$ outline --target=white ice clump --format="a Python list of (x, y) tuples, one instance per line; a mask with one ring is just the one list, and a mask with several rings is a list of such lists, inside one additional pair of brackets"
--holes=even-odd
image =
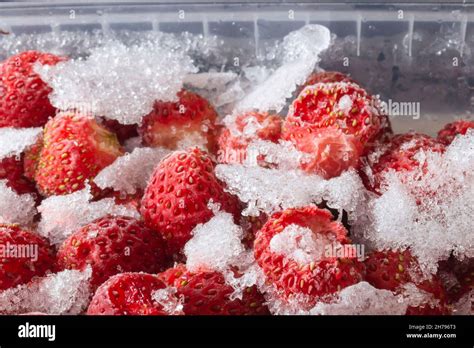
[(185, 84), (191, 87), (199, 89), (208, 89), (215, 90), (219, 91), (224, 88), (226, 84), (233, 81), (237, 78), (238, 74), (228, 71), (230, 72), (210, 72), (191, 74), (185, 76), (184, 81)]
[(233, 109), (235, 103), (244, 97), (246, 88), (248, 83), (242, 79), (239, 75), (231, 71), (223, 72), (217, 72), (211, 71), (207, 72), (187, 75), (184, 81), (185, 86), (193, 89), (200, 95), (209, 101), (216, 109), (224, 114)]
[(170, 315), (184, 315), (183, 308), (183, 302), (184, 298), (178, 298), (177, 293), (177, 289), (174, 287), (166, 287), (166, 288), (153, 291), (151, 296), (153, 300), (160, 304), (163, 308), (164, 311)]
[(407, 308), (407, 303), (394, 294), (390, 290), (377, 289), (366, 282), (361, 282), (345, 288), (340, 291), (336, 297), (336, 300), (330, 303), (318, 302), (308, 313), (312, 315), (404, 315)]
[(346, 114), (352, 109), (352, 100), (350, 96), (348, 95), (343, 95), (340, 99), (337, 105), (337, 110), (341, 111)]
[(236, 164), (221, 164), (216, 167), (216, 174), (218, 178), (226, 183), (228, 192), (238, 196), (240, 200), (248, 205), (242, 215), (257, 216), (262, 212), (270, 214), (276, 211), (297, 207), (302, 207), (314, 203), (318, 204), (324, 200), (328, 201), (328, 205), (332, 208), (345, 210), (354, 218), (363, 211), (367, 193), (364, 188), (360, 178), (354, 170), (346, 171), (338, 177), (329, 180), (325, 180), (316, 175), (310, 175), (298, 170), (284, 170), (252, 167)]
[(283, 40), (281, 66), (274, 71), (264, 82), (259, 85), (237, 104), (237, 109), (241, 111), (253, 110), (266, 111), (273, 110), (277, 112), (281, 111), (285, 105), (287, 99), (291, 97), (297, 86), (303, 84), (318, 62), (320, 53), (329, 47), (330, 41), (330, 32), (325, 26), (309, 24), (296, 31), (289, 33)]
[(255, 286), (263, 293), (266, 288), (265, 282), (267, 281), (263, 271), (257, 263), (254, 256), (253, 250), (243, 251), (239, 256), (235, 258), (232, 265), (239, 271), (235, 274), (234, 270), (228, 268), (222, 272), (225, 278), (226, 284), (230, 285), (234, 290), (233, 294), (229, 295), (231, 299), (242, 299), (245, 290), (250, 287)]
[(42, 132), (42, 127), (34, 128), (13, 128), (7, 127), (5, 128), (0, 128), (0, 160), (8, 157), (15, 156), (20, 156), (23, 151), (35, 143)]
[(438, 261), (448, 258), (452, 253), (461, 260), (467, 257), (474, 257), (474, 235), (472, 231), (472, 208), (474, 204), (474, 137), (474, 131), (470, 131), (464, 136), (457, 136), (444, 154), (420, 151), (415, 157), (421, 163), (420, 168), (407, 173), (388, 172), (385, 178), (386, 183), (383, 194), (369, 203), (367, 219), (362, 219), (353, 226), (355, 236), (378, 249), (394, 248), (401, 249), (409, 247), (413, 255), (417, 257), (423, 271), (427, 274), (436, 272)]
[(113, 188), (114, 190), (129, 194), (134, 194), (137, 189), (144, 189), (155, 167), (164, 157), (170, 153), (170, 150), (162, 148), (145, 148), (136, 148), (130, 153), (128, 153), (116, 159), (112, 164), (105, 168), (95, 177), (94, 181), (101, 189), (109, 188)]
[[(54, 66), (36, 66), (36, 70), (45, 82), (49, 84), (53, 90), (50, 96), (51, 103), (60, 110), (82, 107), (95, 116), (104, 116), (118, 121), (123, 124), (140, 124), (143, 116), (152, 111), (155, 100), (172, 101), (178, 100), (176, 94), (181, 90), (185, 76), (196, 71), (191, 59), (184, 51), (176, 50), (172, 51), (159, 44), (154, 44), (150, 42), (128, 47), (118, 42), (112, 42), (100, 47), (92, 49), (87, 59), (78, 58), (62, 62)], [(88, 101), (86, 106), (83, 101)]]
[(90, 266), (83, 271), (75, 270), (67, 270), (54, 274), (50, 274), (44, 277), (14, 288), (4, 290), (0, 292), (0, 314), (19, 314), (33, 312), (39, 312), (52, 315), (69, 314), (79, 314), (83, 312), (87, 306), (90, 298), (89, 280), (92, 273)]
[(33, 196), (29, 194), (24, 194), (20, 195), (7, 186), (7, 180), (0, 180), (0, 223), (14, 224), (16, 223), (25, 226), (31, 224), (36, 213), (35, 200)]
[(252, 250), (246, 250), (241, 241), (243, 234), (242, 228), (234, 223), (232, 215), (225, 212), (219, 211), (219, 206), (210, 201), (209, 208), (214, 212), (215, 216), (206, 223), (198, 225), (193, 231), (193, 236), (186, 244), (184, 248), (184, 252), (187, 258), (186, 264), (186, 268), (191, 271), (206, 270), (214, 270), (222, 273), (225, 279), (226, 284), (231, 286), (235, 290), (230, 296), (231, 299), (241, 299), (245, 290), (249, 287), (256, 285), (261, 288), (265, 281), (264, 273), (257, 264)]
[(272, 237), (270, 244), (270, 250), (277, 254), (283, 255), (290, 259), (294, 260), (300, 264), (307, 264), (314, 261), (322, 259), (325, 255), (326, 247), (333, 242), (323, 234), (316, 234), (309, 228), (294, 224), (289, 224), (284, 230)]
[(297, 150), (291, 142), (280, 140), (279, 143), (258, 139), (251, 142), (248, 146), (246, 152), (246, 158), (243, 164), (250, 166), (257, 166), (259, 162), (259, 157), (264, 155), (264, 162), (277, 165), (279, 169), (297, 169), (302, 161), (308, 157), (308, 155)]
[(195, 271), (202, 269), (224, 270), (235, 261), (238, 256), (244, 252), (244, 247), (241, 242), (243, 235), (242, 227), (234, 224), (232, 215), (225, 212), (217, 212), (213, 218), (206, 223), (197, 225), (192, 232), (193, 236), (186, 244), (184, 248), (184, 253), (187, 259), (186, 264), (187, 269), (191, 271)]
[(38, 233), (49, 239), (52, 244), (61, 244), (65, 239), (79, 228), (91, 222), (96, 219), (106, 215), (127, 216), (135, 218), (139, 218), (139, 213), (135, 210), (122, 205), (117, 205), (113, 198), (106, 198), (95, 202), (91, 202), (93, 197), (89, 186), (84, 189), (67, 195), (59, 196), (52, 196), (42, 201), (38, 209), (41, 214), (41, 220), (38, 227)]

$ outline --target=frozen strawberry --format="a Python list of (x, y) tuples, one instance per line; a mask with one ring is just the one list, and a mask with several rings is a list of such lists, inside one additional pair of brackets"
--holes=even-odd
[(66, 59), (51, 54), (34, 51), (27, 51), (22, 53), (12, 56), (0, 64), (0, 127), (35, 127), (42, 126), (47, 122), (48, 118), (55, 115), (56, 109), (51, 105), (48, 97), (51, 89), (47, 84), (43, 82), (38, 74), (34, 70), (34, 64), (49, 65), (54, 65)]
[(116, 136), (92, 119), (72, 113), (63, 113), (50, 120), (45, 127), (43, 138), (43, 144), (40, 154), (35, 176), (40, 193), (46, 196), (68, 194), (84, 188), (87, 181), (91, 181), (103, 168), (111, 164), (115, 159), (123, 154), (122, 148), (118, 142)]
[(409, 172), (417, 168), (421, 165), (416, 158), (416, 154), (420, 151), (429, 151), (443, 153), (446, 147), (435, 139), (423, 134), (417, 133), (406, 133), (408, 134), (395, 135), (387, 145), (382, 153), (374, 162), (369, 164), (370, 170), (370, 175), (362, 175), (367, 188), (375, 192), (380, 192), (380, 186), (383, 180), (383, 177), (388, 171), (393, 170), (397, 172)]
[[(355, 255), (347, 255), (347, 257), (338, 257), (338, 253), (326, 254), (328, 248), (335, 249), (351, 243), (346, 230), (342, 224), (333, 220), (332, 214), (327, 210), (318, 208), (313, 205), (301, 208), (289, 209), (273, 214), (257, 234), (254, 245), (255, 257), (258, 263), (263, 270), (269, 282), (273, 283), (285, 296), (289, 298), (295, 295), (306, 295), (313, 302), (322, 296), (334, 293), (343, 288), (361, 281), (364, 273), (364, 266), (356, 259)], [(299, 246), (294, 250), (290, 249), (293, 244)], [(282, 246), (289, 250), (280, 250)]]
[(237, 115), (226, 128), (224, 128), (218, 139), (219, 150), (218, 157), (220, 163), (241, 163), (245, 160), (247, 153), (247, 148), (250, 143), (255, 140), (263, 140), (276, 142), (280, 139), (282, 119), (278, 115), (274, 115), (266, 113), (249, 112)]
[(224, 277), (220, 272), (212, 271), (204, 271), (192, 272), (188, 271), (182, 263), (172, 268), (167, 270), (158, 276), (165, 284), (177, 288), (176, 296), (183, 298), (183, 310), (186, 315), (265, 315), (270, 314), (265, 304), (265, 300), (262, 295), (254, 286), (245, 289), (241, 299), (230, 299), (235, 290), (229, 285), (225, 283)]
[(17, 159), (16, 157), (11, 157), (0, 160), (0, 180), (7, 179), (7, 186), (13, 189), (16, 193), (21, 194), (31, 193), (37, 195), (35, 184), (26, 177), (24, 171), (24, 167), (22, 158)]
[(153, 174), (145, 191), (141, 206), (141, 212), (146, 224), (162, 235), (166, 242), (169, 253), (175, 257), (180, 253), (185, 244), (191, 237), (191, 231), (198, 224), (207, 222), (214, 214), (207, 206), (210, 201), (221, 205), (222, 210), (239, 216), (239, 201), (233, 196), (225, 192), (223, 183), (218, 180), (214, 173), (215, 164), (207, 153), (197, 148), (192, 148), (186, 151), (175, 151), (160, 162)]
[(376, 100), (363, 89), (354, 83), (340, 82), (333, 83), (318, 83), (306, 87), (292, 104), (287, 117), (283, 125), (283, 138), (292, 142), (301, 151), (311, 154), (310, 165), (302, 165), (303, 169), (316, 173), (326, 178), (330, 178), (340, 175), (342, 171), (357, 165), (360, 157), (381, 134), (386, 127), (386, 118), (382, 116)]
[(108, 216), (98, 219), (81, 228), (64, 241), (58, 252), (58, 264), (60, 269), (76, 269), (81, 270), (90, 264), (92, 271), (91, 287), (96, 288), (114, 274), (125, 272), (145, 272), (154, 273), (162, 271), (166, 262), (162, 238), (158, 234), (144, 226), (141, 222), (130, 217), (114, 216)]
[(48, 271), (53, 269), (55, 261), (55, 257), (53, 249), (46, 240), (34, 233), (22, 229), (16, 225), (10, 225), (0, 224), (0, 250), (2, 255), (0, 259), (0, 290), (2, 290), (26, 283), (35, 277), (43, 276)]
[(143, 273), (121, 273), (111, 277), (97, 289), (87, 310), (87, 315), (168, 315), (162, 305), (156, 302), (153, 298), (153, 292), (165, 288), (165, 284), (155, 275)]
[(452, 123), (445, 125), (438, 133), (438, 141), (439, 141), (447, 146), (452, 142), (457, 135), (465, 135), (469, 129), (474, 128), (474, 121), (463, 120), (459, 120)]
[(208, 101), (197, 94), (187, 90), (181, 90), (178, 94), (179, 101), (175, 102), (168, 102), (156, 101), (152, 112), (143, 118), (143, 122), (139, 129), (144, 144), (153, 147), (165, 147), (171, 149), (183, 148), (187, 146), (202, 146), (212, 152), (215, 148), (215, 125), (217, 114)]
[(415, 284), (419, 289), (428, 293), (432, 294), (433, 298), (438, 301), (437, 305), (428, 302), (415, 307), (411, 306), (407, 308), (407, 315), (414, 315), (446, 314), (449, 312), (446, 306), (446, 295), (440, 280), (435, 275), (431, 279), (419, 280), (423, 279), (418, 262), (411, 254), (407, 248), (406, 250), (391, 250), (377, 251), (370, 253), (364, 262), (366, 266), (366, 275), (365, 280), (378, 289), (383, 289), (392, 291), (398, 293), (402, 291), (402, 287), (409, 283)]
[(321, 133), (316, 133), (308, 137), (304, 136), (298, 141), (300, 151), (312, 154), (301, 161), (301, 168), (307, 172), (312, 173), (316, 173), (326, 179), (338, 176), (343, 172), (349, 168), (358, 166), (360, 157), (360, 149), (352, 137), (345, 135), (338, 129), (328, 129)]

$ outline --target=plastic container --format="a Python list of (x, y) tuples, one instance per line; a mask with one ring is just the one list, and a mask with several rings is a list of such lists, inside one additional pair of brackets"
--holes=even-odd
[[(406, 133), (412, 130), (433, 136), (448, 123), (459, 119), (474, 120), (474, 3), (377, 4), (284, 2), (114, 3), (87, 3), (0, 4), (0, 61), (23, 50), (38, 49), (72, 58), (55, 66), (32, 67), (51, 86), (50, 101), (57, 108), (86, 117), (80, 106), (90, 107), (97, 121), (117, 134), (124, 130), (133, 134), (109, 147), (114, 149), (113, 163), (85, 166), (91, 173), (80, 173), (85, 156), (98, 159), (94, 141), (88, 153), (81, 138), (65, 137), (68, 146), (60, 156), (49, 150), (54, 147), (60, 153), (65, 147), (48, 140), (57, 128), (47, 127), (37, 166), (33, 166), (33, 189), (43, 196), (38, 224), (29, 213), (29, 224), (58, 244), (94, 220), (91, 215), (103, 216), (119, 205), (130, 203), (131, 215), (164, 236), (169, 250), (175, 239), (197, 238), (198, 244), (191, 252), (206, 250), (208, 266), (227, 250), (219, 245), (223, 234), (255, 230), (254, 252), (241, 246), (240, 258), (248, 250), (251, 265), (241, 265), (263, 289), (272, 314), (307, 313), (310, 304), (336, 292), (336, 285), (328, 284), (329, 293), (314, 294), (327, 285), (304, 282), (274, 267), (272, 278), (283, 273), (282, 292), (315, 296), (289, 311), (280, 302), (279, 284), (267, 274), (258, 239), (263, 233), (283, 232), (282, 224), (273, 212), (310, 207), (302, 212), (310, 217), (313, 209), (327, 208), (324, 219), (338, 218), (337, 237), (346, 232), (357, 246), (367, 246), (368, 252), (408, 247), (427, 272), (445, 271), (456, 278), (455, 269), (438, 269), (439, 261), (462, 262), (461, 256), (472, 261), (472, 192), (474, 185), (472, 133), (457, 137), (453, 147), (419, 134), (399, 139), (391, 135), (385, 118), (388, 114), (394, 133)], [(333, 280), (313, 271), (314, 260), (319, 263), (323, 242), (339, 248), (339, 239), (307, 237), (337, 226), (316, 217), (305, 226), (296, 226), (307, 217), (297, 218), (272, 250), (273, 235), (266, 252), (283, 255), (282, 268), (287, 266), (315, 283)], [(232, 218), (203, 227), (210, 221), (202, 211), (211, 210), (212, 194), (221, 189), (236, 195), (245, 208), (236, 227)], [(188, 162), (159, 165), (169, 150), (189, 150), (189, 145), (203, 145), (216, 160), (215, 170), (206, 164), (206, 178), (216, 177), (201, 184), (202, 167), (190, 173), (197, 165), (192, 158), (172, 153)], [(309, 86), (292, 105), (307, 77), (318, 68), (346, 73), (376, 98), (364, 97), (365, 92), (352, 83)], [(366, 310), (364, 296), (376, 288), (359, 283), (345, 313), (335, 310), (334, 314), (380, 314), (379, 309)], [(208, 99), (220, 116), (199, 102), (180, 96), (180, 104), (166, 104), (184, 88), (192, 89)], [(30, 84), (18, 82), (15, 69), (3, 70), (14, 92)], [(408, 313), (394, 293), (385, 310)], [(90, 201), (87, 184), (89, 180), (102, 190), (98, 201)], [(285, 120), (247, 113), (251, 108), (278, 113)], [(136, 47), (125, 47), (110, 38), (129, 44), (138, 37), (155, 40)], [(472, 313), (472, 307), (457, 298), (454, 312)], [(166, 252), (177, 261), (186, 250), (184, 244)], [(267, 139), (257, 133), (275, 127), (275, 139)], [(153, 35), (159, 32), (174, 34), (168, 47), (159, 40), (167, 35)], [(406, 268), (400, 262), (392, 275), (397, 281)], [(207, 232), (218, 232), (199, 241), (198, 225)], [(170, 53), (188, 33), (192, 40)], [(34, 291), (28, 289), (17, 298), (35, 298)], [(242, 236), (235, 234), (221, 244), (239, 242)], [(218, 105), (213, 98), (224, 95), (231, 101)], [(18, 98), (9, 92), (1, 95), (14, 103)], [(342, 256), (328, 256), (338, 268)], [(198, 222), (185, 220), (192, 214), (204, 218)], [(252, 162), (249, 149), (253, 146), (259, 151)], [(376, 293), (382, 308), (387, 294)], [(330, 42), (325, 51), (309, 49)], [(46, 122), (63, 122), (64, 113)], [(58, 183), (40, 183), (42, 178), (57, 179)], [(155, 144), (147, 139), (147, 132), (159, 139)], [(335, 280), (349, 281), (333, 270)], [(235, 255), (229, 256), (224, 266), (229, 268)], [(255, 76), (262, 72), (263, 78), (249, 78), (251, 68)], [(206, 51), (211, 40), (219, 48)], [(30, 197), (31, 212), (36, 212), (35, 201)], [(225, 202), (216, 202), (217, 209), (226, 209)], [(268, 101), (273, 108), (255, 107)], [(13, 200), (20, 196), (3, 189)], [(81, 244), (72, 236), (71, 248)], [(85, 312), (74, 304), (74, 314)], [(18, 150), (20, 156), (33, 141)], [(295, 260), (301, 267), (295, 267), (287, 261)], [(52, 313), (71, 313), (61, 308)], [(81, 270), (86, 286), (89, 277)], [(393, 262), (404, 261), (402, 253)], [(275, 289), (265, 287), (274, 281)], [(300, 250), (305, 258), (296, 259)], [(227, 151), (236, 158), (227, 159)], [(268, 229), (257, 225), (264, 221)], [(351, 308), (360, 297), (363, 301)], [(384, 280), (388, 273), (379, 272)], [(96, 49), (87, 57), (90, 47)], [(10, 312), (23, 312), (14, 307)], [(77, 161), (67, 151), (77, 155)]]
[(124, 3), (70, 3), (61, 4), (0, 4), (0, 28), (5, 32), (34, 34), (38, 33), (68, 31), (158, 31), (176, 33), (189, 32), (206, 36), (214, 35), (224, 40), (225, 47), (240, 59), (240, 67), (259, 59), (266, 53), (266, 49), (290, 32), (310, 23), (326, 25), (336, 37), (333, 45), (326, 51), (320, 64), (322, 68), (349, 73), (372, 92), (380, 94), (382, 99), (400, 102), (418, 102), (421, 119), (431, 122), (414, 122), (408, 118), (395, 118), (393, 124), (396, 131), (405, 131), (412, 128), (432, 133), (451, 118), (469, 116), (474, 107), (474, 77), (472, 52), (474, 45), (473, 6), (468, 4), (445, 3), (433, 4), (364, 4), (286, 3), (189, 3), (176, 4)]

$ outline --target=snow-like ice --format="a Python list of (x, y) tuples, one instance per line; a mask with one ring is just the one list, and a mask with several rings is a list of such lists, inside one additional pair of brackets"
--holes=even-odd
[(158, 303), (162, 306), (164, 311), (170, 315), (184, 315), (183, 308), (183, 298), (178, 298), (177, 293), (177, 289), (173, 287), (166, 287), (166, 288), (153, 291), (152, 294), (152, 299)]
[(326, 27), (319, 25), (309, 24), (296, 31), (291, 32), (283, 40), (281, 53), (281, 66), (274, 71), (264, 82), (258, 85), (242, 100), (237, 104), (237, 109), (241, 111), (253, 110), (264, 111), (281, 111), (285, 105), (287, 99), (291, 97), (297, 86), (303, 84), (316, 65), (320, 60), (319, 56), (321, 52), (328, 48), (331, 40), (329, 31)]
[(73, 270), (67, 270), (54, 274), (50, 274), (42, 278), (33, 281), (27, 284), (4, 290), (0, 292), (0, 314), (17, 314), (33, 312), (38, 312), (55, 315), (64, 314), (79, 314), (83, 312), (89, 303), (90, 297), (89, 280), (92, 273), (90, 266), (83, 271)]
[(7, 157), (16, 156), (20, 156), (22, 152), (35, 143), (42, 132), (42, 127), (32, 128), (14, 128), (6, 127), (4, 128), (0, 128), (0, 160), (1, 160)]
[(259, 139), (255, 139), (247, 146), (246, 157), (244, 163), (245, 165), (254, 166), (258, 165), (260, 157), (263, 156), (265, 163), (274, 164), (280, 169), (295, 169), (299, 168), (301, 162), (308, 158), (308, 155), (297, 150), (291, 142), (281, 140), (277, 143), (272, 142)]
[(186, 264), (186, 268), (191, 271), (204, 270), (213, 270), (221, 272), (224, 276), (226, 283), (232, 287), (234, 291), (230, 296), (231, 299), (242, 298), (245, 289), (254, 285), (262, 287), (265, 281), (264, 273), (257, 264), (252, 250), (246, 250), (241, 241), (243, 234), (242, 228), (234, 223), (232, 215), (225, 212), (219, 211), (219, 206), (210, 201), (209, 207), (215, 214), (213, 218), (206, 223), (196, 226), (193, 232), (193, 236), (187, 243), (184, 248), (184, 252), (187, 258)]
[(213, 218), (206, 223), (197, 225), (192, 232), (193, 236), (186, 244), (184, 248), (184, 253), (187, 258), (186, 265), (187, 269), (194, 271), (202, 269), (224, 270), (229, 267), (244, 250), (241, 240), (243, 236), (243, 232), (241, 227), (234, 224), (233, 217), (231, 214), (224, 212), (217, 212)]
[(361, 282), (354, 285), (342, 289), (335, 299), (332, 303), (318, 302), (308, 313), (312, 315), (404, 315), (407, 308), (407, 302), (400, 300), (400, 297), (394, 294), (390, 290), (377, 289), (366, 282)]
[(102, 189), (109, 188), (129, 194), (134, 194), (137, 189), (144, 189), (155, 167), (164, 157), (170, 153), (170, 150), (162, 148), (145, 148), (136, 148), (130, 153), (128, 153), (116, 159), (112, 164), (105, 168), (94, 178), (94, 182)]
[(140, 124), (143, 116), (152, 111), (155, 100), (172, 101), (178, 100), (176, 94), (183, 86), (183, 82), (186, 75), (196, 71), (190, 57), (182, 51), (176, 50), (172, 52), (159, 44), (147, 43), (128, 47), (119, 42), (111, 42), (102, 47), (94, 48), (86, 59), (79, 58), (66, 61), (53, 66), (36, 66), (36, 70), (40, 75), (53, 89), (50, 95), (50, 99), (53, 105), (59, 109), (84, 108), (93, 115), (114, 119), (123, 124)]
[(38, 226), (38, 233), (49, 239), (52, 244), (61, 244), (65, 239), (79, 228), (91, 222), (96, 219), (109, 214), (117, 216), (128, 216), (136, 218), (140, 217), (139, 213), (134, 209), (121, 205), (115, 204), (114, 198), (107, 198), (91, 203), (92, 197), (89, 186), (82, 190), (67, 195), (59, 196), (52, 196), (42, 201), (38, 209), (41, 214), (41, 220)]
[(355, 216), (361, 212), (367, 195), (360, 178), (354, 170), (345, 171), (341, 176), (326, 181), (317, 175), (310, 175), (298, 170), (284, 170), (253, 167), (235, 164), (227, 165), (221, 164), (216, 167), (216, 174), (218, 178), (226, 183), (228, 191), (238, 196), (240, 200), (248, 205), (242, 214), (252, 216), (258, 216), (262, 211), (268, 214), (289, 208), (305, 206), (312, 203), (319, 204), (325, 199), (331, 208), (346, 210), (349, 214)]
[(282, 231), (274, 236), (273, 237), (270, 242), (270, 250), (277, 254), (283, 255), (290, 259), (294, 260), (300, 264), (304, 265), (314, 261), (324, 259), (326, 248), (333, 242), (323, 234), (316, 234), (309, 228), (294, 224), (291, 224)]
[(24, 194), (20, 195), (7, 186), (7, 180), (0, 180), (0, 223), (15, 224), (19, 224), (23, 226), (27, 226), (31, 224), (36, 213), (35, 198), (29, 194)]

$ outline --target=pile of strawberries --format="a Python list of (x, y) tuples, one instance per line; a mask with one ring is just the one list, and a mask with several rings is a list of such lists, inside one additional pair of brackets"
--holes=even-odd
[[(241, 216), (242, 202), (226, 191), (225, 184), (216, 177), (214, 170), (217, 163), (243, 163), (249, 143), (258, 139), (274, 142), (287, 141), (308, 155), (300, 164), (302, 170), (329, 180), (350, 168), (358, 170), (368, 190), (380, 195), (384, 173), (390, 170), (409, 171), (420, 165), (414, 156), (420, 149), (443, 152), (456, 136), (474, 127), (474, 122), (460, 121), (448, 125), (439, 132), (438, 139), (416, 133), (393, 135), (387, 116), (383, 114), (379, 101), (344, 74), (331, 72), (312, 74), (293, 101), (285, 118), (271, 113), (249, 112), (236, 115), (231, 125), (221, 126), (216, 112), (207, 100), (188, 90), (181, 90), (178, 102), (156, 101), (152, 112), (146, 116), (140, 126), (126, 126), (104, 118), (90, 118), (74, 110), (57, 112), (47, 99), (51, 90), (33, 70), (34, 63), (53, 65), (68, 58), (28, 50), (0, 63), (0, 127), (45, 127), (41, 139), (21, 156), (3, 159), (0, 163), (0, 179), (7, 179), (8, 186), (19, 194), (30, 193), (36, 196), (38, 205), (44, 197), (69, 194), (90, 185), (95, 199), (114, 197), (118, 204), (134, 204), (140, 211), (141, 219), (118, 216), (104, 216), (82, 227), (67, 238), (57, 250), (31, 228), (15, 225), (0, 225), (0, 244), (34, 244), (39, 246), (38, 261), (2, 258), (0, 262), (0, 291), (27, 283), (48, 273), (69, 269), (83, 270), (88, 266), (92, 268), (91, 288), (93, 296), (86, 314), (131, 315), (166, 315), (170, 313), (154, 298), (153, 293), (173, 287), (173, 295), (182, 302), (184, 315), (262, 315), (270, 313), (264, 295), (254, 286), (246, 288), (241, 299), (232, 297), (234, 289), (226, 283), (223, 273), (210, 269), (190, 272), (185, 265), (184, 246), (192, 237), (192, 230), (199, 224), (207, 222), (214, 215), (208, 204), (211, 200), (233, 216), (248, 234), (244, 244), (251, 249), (269, 284), (275, 288), (284, 300), (303, 294), (315, 302), (346, 287), (364, 280), (377, 288), (398, 292), (409, 282), (438, 300), (436, 307), (430, 303), (408, 308), (407, 314), (449, 314), (450, 304), (472, 288), (474, 281), (472, 266), (464, 266), (455, 272), (462, 287), (454, 294), (447, 290), (438, 276), (420, 281), (414, 276), (420, 268), (409, 250), (374, 250), (362, 261), (351, 258), (332, 257), (302, 264), (288, 257), (274, 252), (270, 247), (271, 239), (293, 223), (343, 244), (350, 244), (349, 226), (337, 221), (327, 208), (314, 205), (284, 210), (267, 217), (250, 220)], [(119, 192), (101, 189), (94, 184), (94, 176), (125, 153), (124, 142), (139, 134), (143, 146), (168, 148), (174, 151), (157, 165), (145, 191), (124, 198)], [(201, 146), (178, 150), (178, 145), (191, 136)], [(362, 169), (368, 162), (373, 175), (369, 178)], [(375, 161), (368, 161), (374, 151), (381, 152)], [(270, 165), (261, 157), (260, 166)]]

